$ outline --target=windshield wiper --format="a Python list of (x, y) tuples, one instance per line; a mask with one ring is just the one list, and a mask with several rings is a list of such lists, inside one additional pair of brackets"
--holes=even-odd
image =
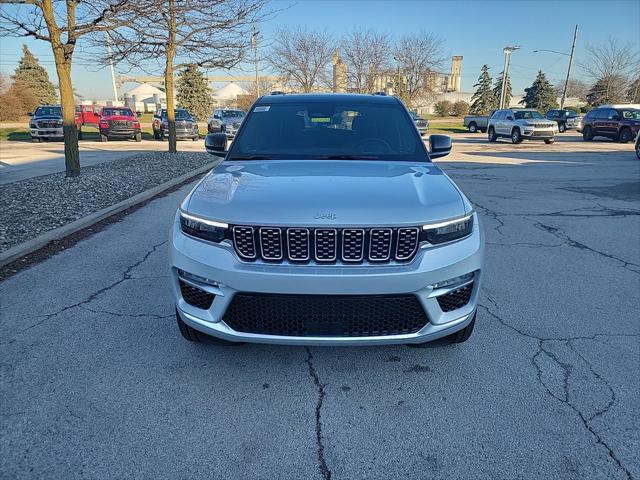
[(371, 160), (378, 159), (378, 156), (368, 155), (330, 155), (326, 156), (315, 156), (311, 158), (316, 159), (334, 159), (355, 160)]
[(267, 160), (272, 158), (272, 157), (264, 155), (239, 155), (228, 158), (227, 160)]

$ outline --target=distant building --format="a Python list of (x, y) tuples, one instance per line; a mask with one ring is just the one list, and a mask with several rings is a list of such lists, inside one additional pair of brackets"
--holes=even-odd
[(342, 60), (337, 50), (333, 54), (332, 58), (333, 68), (333, 92), (338, 93), (343, 93), (347, 92), (348, 86), (348, 73), (347, 66)]
[(214, 100), (217, 104), (221, 104), (231, 102), (235, 102), (239, 96), (247, 95), (250, 93), (235, 82), (230, 82), (223, 87), (219, 89), (215, 90), (212, 96)]
[(166, 93), (154, 86), (147, 83), (142, 83), (125, 92), (123, 96), (124, 104), (133, 110), (138, 112), (153, 113), (160, 108), (166, 107)]

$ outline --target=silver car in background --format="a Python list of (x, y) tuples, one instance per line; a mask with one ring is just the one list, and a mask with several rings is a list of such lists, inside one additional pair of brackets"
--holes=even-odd
[(489, 142), (495, 142), (498, 138), (503, 137), (510, 138), (513, 144), (517, 144), (526, 139), (531, 140), (542, 140), (547, 144), (553, 143), (558, 132), (558, 123), (547, 119), (535, 109), (504, 109), (502, 110), (496, 110), (489, 119), (487, 132)]
[(448, 343), (463, 343), (473, 331), (483, 269), (484, 237), (476, 211), (452, 180), (431, 160), (448, 154), (452, 146), (449, 136), (430, 135), (428, 151), (406, 109), (396, 97), (347, 94), (296, 94), (264, 96), (255, 103), (227, 153), (225, 133), (208, 134), (205, 141), (206, 150), (225, 159), (189, 193), (176, 213), (170, 243), (170, 260), (178, 326), (183, 336), (189, 341), (246, 342), (310, 345), (422, 344), (439, 338)]
[(233, 139), (246, 115), (245, 111), (237, 109), (216, 109), (208, 120), (208, 129), (209, 133), (215, 133), (222, 132), (226, 134), (228, 139)]

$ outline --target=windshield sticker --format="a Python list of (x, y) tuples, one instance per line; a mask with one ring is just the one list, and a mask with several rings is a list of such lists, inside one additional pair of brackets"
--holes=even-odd
[(270, 107), (271, 106), (258, 106), (253, 109), (254, 113), (261, 112), (265, 112), (269, 111)]
[(312, 117), (311, 120), (312, 123), (329, 123), (331, 122), (331, 118), (327, 117)]

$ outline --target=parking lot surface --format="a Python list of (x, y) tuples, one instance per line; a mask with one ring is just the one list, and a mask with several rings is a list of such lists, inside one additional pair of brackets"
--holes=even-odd
[(457, 135), (453, 154), (440, 164), (474, 202), (484, 222), (488, 242), (483, 296), (474, 335), (460, 346), (421, 349), (402, 346), (354, 348), (308, 348), (250, 345), (222, 347), (189, 344), (177, 332), (168, 282), (167, 236), (174, 212), (188, 188), (159, 199), (69, 249), (0, 283), (1, 344), (0, 349), (0, 478), (35, 478), (390, 479), (640, 479), (639, 337), (640, 267), (640, 165), (631, 146), (607, 142), (582, 143), (575, 135), (564, 136), (555, 145), (486, 143), (484, 135)]

